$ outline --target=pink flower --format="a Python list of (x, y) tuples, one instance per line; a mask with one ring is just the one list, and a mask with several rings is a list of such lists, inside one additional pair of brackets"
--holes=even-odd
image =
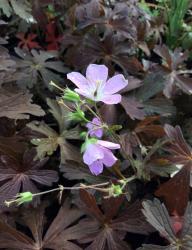
[(127, 86), (128, 82), (124, 77), (122, 74), (118, 74), (107, 80), (108, 76), (108, 69), (105, 65), (101, 65), (91, 64), (87, 67), (86, 74), (86, 78), (81, 74), (77, 72), (74, 72), (67, 74), (67, 78), (73, 82), (78, 88), (75, 89), (76, 92), (83, 96), (96, 102), (102, 101), (103, 102), (107, 104), (116, 104), (121, 102), (121, 95), (116, 93), (122, 89)]
[(93, 118), (92, 122), (87, 123), (86, 127), (88, 128), (88, 132), (90, 136), (95, 137), (93, 136), (100, 138), (102, 137), (103, 133), (103, 129), (100, 127), (102, 124), (100, 120), (101, 119), (95, 118)]
[(111, 151), (113, 149), (119, 149), (121, 145), (110, 142), (107, 141), (94, 139), (94, 141), (93, 138), (86, 142), (85, 151), (83, 157), (83, 161), (88, 165), (90, 170), (93, 174), (98, 175), (103, 172), (103, 168), (105, 164), (106, 167), (112, 167), (117, 160), (117, 159), (113, 154)]

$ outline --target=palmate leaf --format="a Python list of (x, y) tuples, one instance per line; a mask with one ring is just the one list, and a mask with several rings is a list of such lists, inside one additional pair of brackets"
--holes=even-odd
[(135, 95), (138, 100), (143, 101), (143, 102), (148, 100), (153, 97), (157, 94), (161, 92), (163, 90), (164, 86), (164, 81), (162, 77), (162, 75), (157, 72), (156, 72), (152, 74), (148, 74), (143, 81), (142, 87), (140, 87), (137, 91)]
[(67, 141), (67, 139), (79, 139), (79, 131), (77, 127), (69, 129), (69, 120), (67, 120), (67, 116), (68, 112), (64, 106), (64, 105), (60, 104), (55, 100), (47, 99), (47, 103), (50, 108), (50, 112), (54, 117), (58, 124), (59, 128), (59, 133), (53, 129), (48, 125), (43, 122), (32, 122), (26, 126), (39, 133), (43, 136), (34, 138), (32, 141), (33, 144), (36, 145), (37, 153), (38, 158), (42, 159), (47, 155), (52, 155), (59, 147), (60, 149), (61, 163), (65, 164), (67, 160), (73, 160), (79, 162), (81, 161), (80, 153), (78, 149)]
[(155, 71), (152, 73), (147, 75), (143, 81), (142, 83), (143, 83), (141, 87), (136, 91), (135, 96), (136, 100), (140, 101), (142, 103), (143, 107), (143, 111), (146, 115), (150, 115), (157, 114), (164, 116), (169, 116), (174, 115), (176, 111), (174, 106), (171, 100), (167, 100), (166, 98), (160, 97), (156, 97), (156, 95), (161, 93), (162, 92), (164, 88), (165, 80), (161, 73)]
[(80, 205), (83, 210), (90, 216), (92, 216), (81, 220), (79, 224), (84, 231), (86, 235), (79, 242), (86, 243), (92, 242), (85, 250), (95, 250), (93, 249), (102, 250), (106, 249), (111, 250), (126, 250), (130, 249), (129, 245), (123, 240), (127, 232), (130, 232), (143, 234), (147, 234), (152, 231), (152, 230), (143, 218), (139, 208), (139, 203), (136, 203), (128, 207), (126, 207), (122, 213), (119, 213), (119, 209), (123, 203), (124, 199), (123, 197), (115, 198), (104, 200), (102, 204), (103, 212), (101, 210), (97, 205), (95, 198), (90, 194), (84, 190), (80, 190), (80, 195), (81, 199), (84, 204)]
[(10, 17), (11, 15), (12, 9), (10, 5), (8, 0), (2, 0), (0, 3), (0, 8), (7, 17)]
[(174, 222), (172, 221), (166, 208), (163, 204), (161, 204), (159, 200), (155, 199), (154, 201), (144, 201), (143, 204), (143, 208), (144, 206), (143, 212), (148, 222), (160, 233), (162, 237), (164, 237), (168, 240), (169, 244), (168, 246), (145, 245), (137, 250), (150, 250), (154, 249), (169, 250), (190, 250), (192, 246), (191, 238), (192, 236), (192, 221), (191, 216), (192, 208), (192, 204), (190, 203), (187, 208), (185, 212), (184, 218), (181, 223), (181, 229), (177, 232), (175, 227), (174, 226)]
[(170, 125), (166, 124), (164, 128), (167, 135), (170, 140), (170, 144), (167, 148), (166, 146), (167, 151), (171, 154), (169, 158), (170, 160), (171, 161), (176, 164), (186, 164), (191, 161), (192, 161), (192, 150), (190, 146), (188, 145), (183, 136), (181, 128), (178, 126), (174, 127)]
[(37, 36), (36, 34), (32, 33), (27, 34), (20, 32), (16, 34), (16, 37), (20, 40), (18, 44), (18, 45), (20, 48), (24, 48), (26, 50), (33, 49), (37, 49), (41, 48), (39, 44), (35, 40), (35, 39)]
[[(18, 80), (15, 74), (16, 68), (16, 64), (14, 60), (12, 60), (10, 55), (8, 51), (5, 47), (1, 46), (0, 47), (0, 85), (7, 82), (12, 81)], [(6, 43), (6, 41), (0, 37), (0, 44), (2, 44)]]
[(9, 17), (14, 13), (24, 20), (29, 23), (34, 23), (35, 21), (35, 20), (31, 14), (31, 10), (32, 11), (30, 2), (25, 0), (4, 0), (0, 1), (0, 8), (7, 17)]
[(113, 10), (110, 8), (104, 8), (105, 16), (104, 15), (104, 20), (106, 31), (106, 33), (113, 31), (117, 33), (120, 37), (122, 36), (128, 39), (130, 39), (134, 41), (137, 40), (137, 26), (139, 14), (139, 8), (133, 3), (116, 3)]
[(165, 131), (167, 135), (171, 142), (166, 146), (165, 150), (171, 154), (167, 157), (170, 162), (177, 165), (177, 164), (182, 165), (181, 169), (173, 178), (166, 182), (160, 185), (159, 189), (156, 192), (156, 196), (165, 198), (165, 203), (171, 214), (176, 210), (178, 214), (183, 215), (185, 209), (189, 198), (190, 186), (192, 185), (190, 179), (192, 167), (192, 152), (190, 146), (186, 142), (184, 138), (181, 130), (179, 126), (173, 127), (167, 124), (165, 127)]
[(144, 111), (143, 110), (143, 104), (135, 98), (134, 94), (133, 94), (136, 90), (142, 86), (141, 80), (140, 80), (137, 78), (132, 77), (128, 77), (128, 81), (129, 83), (127, 87), (122, 91), (122, 95), (123, 93), (126, 95), (122, 96), (121, 104), (124, 109), (131, 119), (133, 120), (137, 119), (140, 120), (144, 119), (145, 115)]
[(13, 10), (15, 13), (16, 14), (23, 19), (30, 23), (34, 23), (36, 22), (32, 15), (31, 14), (32, 9), (31, 8), (30, 2), (22, 0), (9, 0), (13, 9)]
[(146, 142), (145, 145), (149, 144), (148, 143), (148, 141), (153, 141), (154, 139), (161, 138), (165, 135), (165, 132), (163, 127), (160, 123), (160, 116), (148, 116), (143, 120), (138, 122), (134, 130), (134, 131), (139, 137), (142, 142)]
[[(51, 186), (54, 181), (55, 183), (58, 179), (57, 172), (53, 170), (43, 169), (42, 168), (45, 164), (49, 158), (46, 158), (40, 161), (34, 159), (36, 152), (34, 148), (29, 151), (26, 151), (23, 155), (22, 159), (20, 159), (20, 155), (17, 155), (17, 158), (6, 155), (0, 155), (0, 182), (3, 183), (0, 187), (0, 206), (4, 208), (4, 201), (8, 199), (12, 199), (17, 193), (29, 191), (33, 193), (39, 192), (35, 184), (36, 183), (47, 186)], [(39, 201), (39, 199), (35, 199), (32, 204), (36, 205)]]
[[(31, 53), (22, 50), (18, 48), (15, 48), (15, 51), (17, 54), (21, 59), (17, 58), (14, 58), (16, 62), (17, 70), (17, 71), (21, 71), (22, 70), (20, 78), (17, 83), (22, 87), (26, 86), (31, 87), (35, 84), (37, 83), (38, 79), (42, 78), (44, 83), (49, 87), (49, 85), (50, 81), (54, 81), (57, 82), (61, 80), (60, 75), (59, 77), (58, 73), (64, 73), (66, 72), (66, 68), (64, 67), (62, 62), (57, 60), (57, 52), (51, 52), (31, 50)], [(57, 74), (54, 72), (55, 70)]]
[(82, 29), (95, 24), (99, 27), (97, 28), (104, 30), (105, 35), (111, 32), (115, 33), (121, 38), (125, 38), (133, 40), (137, 40), (137, 26), (139, 14), (139, 9), (135, 3), (116, 3), (113, 7), (105, 6), (98, 0), (93, 0), (77, 7), (75, 12), (77, 20), (78, 26), (77, 24), (77, 29)]
[(36, 104), (32, 104), (32, 95), (30, 94), (26, 91), (20, 90), (14, 87), (9, 87), (11, 88), (0, 88), (0, 117), (7, 117), (13, 119), (28, 119), (30, 114), (37, 116), (42, 116), (45, 114), (41, 107)]
[(139, 119), (137, 120), (141, 120), (145, 118), (145, 112), (143, 110), (143, 104), (137, 100), (133, 97), (127, 97), (123, 96), (121, 101), (121, 105), (122, 105), (126, 112), (132, 120)]
[(23, 137), (15, 134), (11, 136), (0, 136), (0, 154), (8, 155), (12, 156), (16, 156), (16, 155), (20, 154), (22, 155), (26, 148), (26, 142)]
[(147, 181), (151, 180), (154, 176), (158, 175), (160, 176), (169, 177), (169, 175), (177, 171), (178, 169), (177, 167), (171, 164), (170, 163), (167, 159), (161, 158), (155, 155), (159, 149), (163, 148), (162, 147), (166, 142), (166, 140), (162, 139), (158, 139), (150, 148), (145, 157), (143, 156), (142, 151), (143, 150), (137, 151), (135, 149), (137, 156), (137, 158), (133, 161), (133, 165), (137, 172), (137, 174), (138, 178)]
[(122, 102), (121, 103), (126, 112), (130, 117), (130, 118), (134, 120), (135, 119), (143, 120), (146, 116), (157, 114), (164, 116), (170, 116), (175, 114), (176, 110), (171, 100), (168, 100), (164, 97), (156, 97), (156, 95), (161, 93), (163, 91), (164, 87), (164, 80), (162, 76), (162, 75), (157, 72), (153, 72), (153, 73), (147, 75), (143, 81), (141, 82), (139, 87), (136, 87), (135, 91), (129, 92), (128, 90), (122, 98)]
[(180, 49), (176, 49), (172, 52), (164, 45), (162, 46), (156, 46), (154, 50), (154, 52), (160, 56), (163, 60), (162, 66), (158, 66), (156, 67), (163, 76), (164, 80), (164, 95), (169, 98), (174, 95), (176, 91), (176, 87), (180, 89), (182, 91), (188, 94), (191, 94), (192, 90), (192, 81), (191, 77), (190, 77), (184, 73), (182, 73), (182, 70), (179, 70), (186, 60), (188, 59), (189, 54), (186, 50), (183, 54)]
[(15, 64), (16, 63), (12, 60), (11, 59), (7, 49), (2, 46), (0, 46), (0, 72), (3, 71), (9, 71), (14, 68)]
[(174, 105), (173, 106), (173, 101), (163, 97), (157, 97), (155, 98), (147, 101), (143, 103), (143, 110), (147, 116), (157, 114), (166, 117), (174, 116), (176, 113), (176, 109)]
[(129, 44), (126, 40), (119, 41), (117, 35), (109, 34), (105, 37), (103, 39), (98, 36), (100, 35), (92, 34), (88, 33), (80, 42), (76, 44), (77, 40), (77, 36), (70, 36), (70, 44), (75, 45), (68, 49), (66, 56), (67, 64), (71, 65), (75, 65), (76, 68), (82, 69), (86, 68), (88, 64), (93, 63), (102, 63), (109, 67), (110, 73), (114, 73), (114, 69), (113, 64), (115, 64), (123, 70), (126, 76), (128, 72), (132, 74), (139, 75), (143, 73), (143, 66), (135, 56), (129, 56), (133, 54), (132, 52), (131, 43)]
[[(22, 232), (0, 220), (0, 248), (9, 248), (10, 250), (14, 249), (39, 250), (49, 249), (54, 250), (83, 250), (77, 245), (73, 241), (81, 237), (84, 233), (81, 228), (77, 225), (72, 225), (77, 221), (78, 221), (83, 214), (83, 212), (75, 208), (72, 208), (67, 200), (66, 200), (64, 204), (60, 209), (58, 213), (47, 230), (44, 236), (43, 235), (45, 223), (45, 217), (43, 205), (42, 203), (41, 208), (35, 209), (30, 209), (30, 211), (24, 212), (23, 217), (25, 224), (29, 229), (32, 233), (33, 239), (28, 236)], [(20, 223), (21, 219), (18, 222)]]
[(91, 25), (97, 24), (102, 22), (103, 20), (102, 16), (101, 18), (102, 6), (99, 0), (92, 0), (86, 3), (78, 4), (74, 10), (74, 16), (76, 17), (78, 25), (77, 24), (77, 29), (83, 29)]
[(22, 132), (22, 128), (18, 128), (16, 123), (15, 120), (1, 117), (0, 122), (0, 155), (8, 155), (13, 157), (17, 157), (19, 155), (22, 157), (23, 154), (27, 148), (28, 141), (25, 136), (21, 134)]

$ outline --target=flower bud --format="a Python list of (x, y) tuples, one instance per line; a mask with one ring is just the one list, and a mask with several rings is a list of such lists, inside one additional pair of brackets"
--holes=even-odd
[(33, 195), (32, 193), (28, 191), (29, 192), (26, 192), (20, 193), (15, 196), (15, 199), (9, 200), (11, 201), (6, 201), (4, 202), (7, 207), (8, 205), (8, 207), (12, 204), (20, 205), (27, 202), (31, 202), (33, 199)]
[(79, 94), (73, 91), (68, 88), (64, 91), (64, 94), (63, 99), (67, 101), (75, 102), (79, 102), (80, 101), (80, 97)]
[(74, 112), (69, 112), (68, 117), (69, 120), (76, 122), (87, 121), (86, 117), (85, 119), (85, 114), (82, 110), (78, 110)]
[(111, 189), (112, 187), (112, 193), (113, 197), (117, 197), (121, 195), (123, 192), (122, 193), (122, 189), (121, 185), (115, 185), (113, 183)]

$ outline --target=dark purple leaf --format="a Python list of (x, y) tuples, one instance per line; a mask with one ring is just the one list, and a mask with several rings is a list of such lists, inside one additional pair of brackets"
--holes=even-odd
[(144, 206), (143, 212), (146, 218), (151, 225), (160, 233), (162, 237), (164, 237), (168, 240), (169, 244), (168, 246), (162, 246), (149, 245), (145, 245), (141, 248), (138, 249), (143, 250), (162, 249), (173, 250), (177, 250), (178, 248), (182, 250), (187, 250), (191, 249), (192, 244), (190, 239), (191, 237), (191, 230), (192, 222), (190, 214), (191, 214), (192, 205), (188, 203), (188, 206), (185, 212), (184, 219), (185, 220), (181, 220), (181, 233), (180, 230), (178, 234), (176, 225), (169, 215), (167, 210), (165, 206), (161, 204), (159, 200), (155, 199), (154, 201), (144, 201), (143, 204), (143, 208)]
[(27, 92), (28, 91), (19, 90), (16, 88), (4, 89), (6, 88), (0, 88), (0, 117), (7, 117), (13, 119), (28, 119), (30, 114), (37, 116), (42, 116), (45, 114), (41, 107), (35, 104), (30, 103), (33, 102), (31, 101), (32, 95)]
[(136, 119), (141, 120), (145, 118), (145, 114), (143, 110), (142, 111), (143, 107), (143, 104), (136, 100), (136, 99), (129, 97), (124, 97), (126, 96), (122, 97), (121, 104), (125, 110), (128, 115), (129, 115), (131, 119), (135, 120)]
[(136, 203), (131, 206), (125, 208), (122, 213), (119, 214), (119, 210), (123, 203), (124, 199), (123, 197), (114, 198), (108, 199), (103, 201), (102, 205), (104, 213), (103, 213), (96, 203), (94, 196), (81, 189), (80, 194), (81, 199), (84, 204), (81, 205), (82, 209), (90, 216), (95, 219), (94, 220), (89, 217), (81, 220), (79, 224), (82, 228), (88, 228), (85, 232), (87, 234), (79, 242), (87, 243), (91, 242), (91, 244), (85, 249), (89, 250), (93, 250), (97, 246), (97, 250), (102, 250), (107, 249), (111, 250), (130, 249), (128, 244), (122, 240), (125, 238), (126, 232), (135, 232), (143, 234), (150, 233), (151, 229), (145, 221), (143, 220), (142, 215), (139, 209), (138, 203)]
[[(35, 184), (36, 183), (47, 186), (51, 186), (54, 181), (55, 183), (58, 179), (57, 172), (52, 170), (41, 169), (48, 159), (46, 158), (40, 161), (34, 160), (35, 154), (36, 156), (36, 151), (33, 149), (24, 153), (22, 160), (5, 155), (0, 155), (0, 181), (5, 183), (1, 185), (0, 190), (1, 195), (0, 196), (0, 205), (4, 207), (4, 201), (13, 197), (20, 192), (24, 192), (29, 191), (33, 193), (39, 192)], [(35, 199), (34, 204), (36, 205), (39, 199)]]

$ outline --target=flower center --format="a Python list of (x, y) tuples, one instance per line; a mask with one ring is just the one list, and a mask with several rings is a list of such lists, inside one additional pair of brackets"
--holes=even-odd
[(99, 90), (99, 89), (102, 83), (102, 80), (96, 80), (96, 88), (93, 94), (95, 98), (98, 94)]

